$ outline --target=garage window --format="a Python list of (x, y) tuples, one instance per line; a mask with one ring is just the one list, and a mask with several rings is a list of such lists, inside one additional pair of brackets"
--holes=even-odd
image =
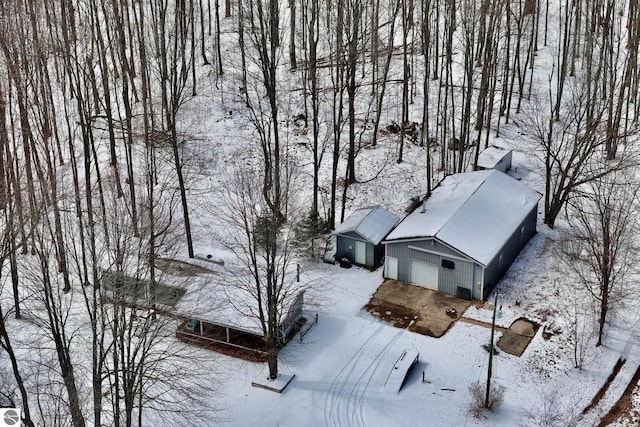
[(442, 267), (446, 269), (450, 269), (453, 270), (455, 266), (454, 262), (450, 260), (442, 259), (441, 264)]

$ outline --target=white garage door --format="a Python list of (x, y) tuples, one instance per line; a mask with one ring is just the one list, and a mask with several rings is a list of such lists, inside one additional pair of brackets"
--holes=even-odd
[(411, 260), (410, 265), (410, 282), (414, 284), (437, 290), (438, 288), (438, 266), (418, 261)]

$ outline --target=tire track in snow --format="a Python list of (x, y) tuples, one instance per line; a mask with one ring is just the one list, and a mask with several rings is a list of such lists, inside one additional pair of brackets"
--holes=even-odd
[[(331, 426), (339, 426), (343, 425), (354, 426), (366, 426), (365, 420), (364, 403), (370, 384), (379, 368), (382, 361), (389, 350), (402, 334), (403, 330), (399, 330), (393, 337), (386, 341), (381, 349), (379, 345), (373, 345), (378, 341), (377, 338), (383, 327), (381, 326), (365, 341), (334, 379), (325, 402), (325, 424)], [(363, 355), (368, 354), (368, 350), (376, 352), (372, 359), (361, 362)]]
[(365, 349), (384, 328), (384, 325), (380, 325), (360, 346), (334, 378), (325, 397), (324, 408), (324, 414), (325, 424), (327, 427), (340, 426), (340, 420), (337, 414), (340, 395), (344, 389), (346, 381), (352, 373), (359, 360), (365, 352)]
[(367, 426), (364, 408), (365, 408), (364, 404), (366, 397), (370, 390), (369, 386), (373, 378), (374, 378), (380, 367), (381, 362), (388, 353), (398, 339), (402, 334), (404, 330), (399, 330), (387, 343), (383, 349), (376, 355), (376, 358), (367, 369), (368, 370), (375, 364), (374, 368), (369, 375), (356, 402), (357, 406), (356, 418), (357, 424), (363, 427)]

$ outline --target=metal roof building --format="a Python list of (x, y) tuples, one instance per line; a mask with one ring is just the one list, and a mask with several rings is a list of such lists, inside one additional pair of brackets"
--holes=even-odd
[(445, 178), (428, 199), (404, 219), (385, 239), (385, 277), (415, 284), (469, 298), (484, 299), (506, 271), (521, 250), (536, 232), (537, 208), (541, 194), (496, 169), (451, 175)]
[(377, 267), (381, 262), (384, 253), (381, 242), (399, 221), (398, 217), (380, 206), (373, 206), (357, 209), (331, 234), (336, 236), (336, 258), (349, 258), (352, 263), (371, 268)]

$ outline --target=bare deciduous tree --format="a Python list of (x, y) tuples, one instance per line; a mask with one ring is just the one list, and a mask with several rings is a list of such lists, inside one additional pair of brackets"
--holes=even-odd
[(48, 238), (50, 231), (46, 226), (34, 230), (34, 239), (36, 256), (26, 275), (31, 284), (31, 291), (34, 296), (30, 305), (30, 315), (41, 330), (50, 341), (57, 361), (57, 372), (60, 376), (66, 392), (66, 398), (60, 397), (65, 404), (66, 410), (70, 416), (71, 422), (74, 427), (84, 427), (86, 423), (83, 400), (81, 396), (82, 383), (78, 381), (77, 374), (78, 367), (74, 361), (72, 354), (73, 343), (77, 338), (78, 328), (73, 326), (71, 321), (73, 300), (72, 295), (68, 297), (63, 293), (59, 278), (53, 265), (55, 249)]
[[(10, 332), (7, 326), (7, 317), (9, 313), (4, 311), (0, 302), (0, 347), (9, 359), (14, 381), (6, 381), (3, 374), (2, 381), (2, 389), (0, 393), (5, 399), (9, 399), (12, 406), (20, 406), (23, 411), (23, 423), (28, 427), (35, 427), (31, 417), (31, 411), (30, 407), (29, 396), (23, 377), (22, 367), (14, 350)], [(0, 267), (4, 266), (6, 259), (9, 258), (10, 251), (13, 250), (7, 231), (5, 231), (5, 236), (0, 247)], [(19, 403), (14, 400), (15, 391), (7, 392), (9, 384), (14, 383), (19, 393)], [(0, 268), (0, 286), (4, 286), (4, 279), (2, 276), (2, 268)], [(14, 292), (18, 291), (15, 287)], [(19, 296), (15, 295), (16, 299)]]
[[(245, 303), (231, 302), (238, 308), (241, 315), (247, 315), (256, 319), (263, 332), (269, 359), (269, 377), (274, 380), (278, 374), (278, 352), (282, 338), (280, 328), (281, 322), (286, 314), (286, 308), (301, 291), (300, 283), (296, 282), (291, 233), (294, 228), (274, 217), (260, 190), (261, 177), (253, 171), (238, 168), (232, 173), (221, 194), (223, 202), (220, 207), (216, 232), (225, 248), (232, 252), (238, 260), (235, 273), (235, 285), (245, 296)], [(288, 178), (283, 184), (283, 192), (282, 207), (287, 214), (287, 219), (291, 220), (296, 209), (293, 210)]]
[(567, 233), (567, 238), (562, 247), (567, 265), (583, 284), (596, 302), (598, 330), (596, 346), (602, 345), (609, 312), (617, 303), (629, 295), (628, 282), (628, 274), (635, 269), (637, 262), (637, 251), (636, 242), (638, 234), (637, 224), (638, 216), (638, 198), (640, 187), (629, 173), (619, 172), (610, 174), (589, 182), (580, 193), (578, 197), (572, 198), (568, 211), (568, 219), (572, 227)]
[[(563, 285), (557, 285), (558, 294), (558, 313), (561, 317), (564, 324), (563, 331), (572, 351), (571, 357), (575, 368), (582, 369), (587, 353), (595, 335), (595, 324), (593, 316), (593, 302), (580, 283), (577, 283), (569, 278)], [(559, 256), (562, 258), (563, 254), (559, 252)]]
[[(546, 108), (535, 102), (526, 122), (522, 124), (536, 144), (535, 155), (542, 161), (545, 180), (544, 203), (544, 223), (553, 228), (556, 220), (562, 209), (580, 186), (596, 181), (614, 171), (624, 169), (634, 163), (630, 152), (616, 160), (604, 161), (605, 128), (598, 124), (600, 120), (588, 121), (588, 113), (592, 107), (583, 87), (571, 87), (571, 97), (564, 103), (559, 119), (555, 116), (550, 90), (549, 95), (550, 104)], [(600, 110), (598, 117), (602, 117), (604, 111)]]
[(584, 407), (581, 401), (574, 401), (567, 404), (565, 399), (558, 399), (558, 390), (550, 391), (542, 390), (537, 394), (539, 397), (532, 406), (524, 410), (524, 417), (526, 420), (523, 425), (534, 427), (578, 427), (581, 417), (580, 408)]

